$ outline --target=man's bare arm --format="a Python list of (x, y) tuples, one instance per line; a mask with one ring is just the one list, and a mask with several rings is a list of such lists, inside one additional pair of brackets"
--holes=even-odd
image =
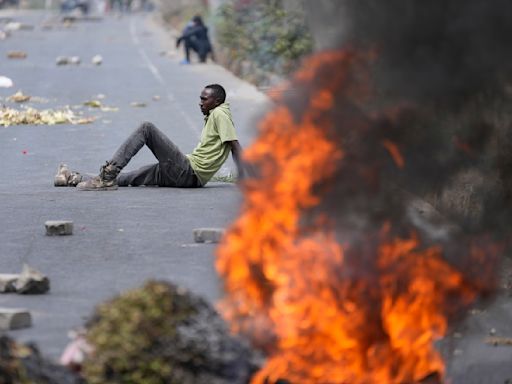
[(231, 152), (238, 171), (238, 176), (240, 180), (244, 179), (247, 176), (242, 158), (242, 148), (238, 140), (234, 140), (229, 142), (231, 146)]

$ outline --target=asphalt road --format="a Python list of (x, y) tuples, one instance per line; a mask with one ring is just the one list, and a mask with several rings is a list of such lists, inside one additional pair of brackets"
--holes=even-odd
[[(254, 120), (268, 103), (267, 98), (254, 87), (238, 79), (222, 68), (213, 64), (181, 66), (182, 53), (173, 51), (174, 42), (151, 15), (143, 14), (75, 22), (68, 26), (63, 25), (57, 15), (40, 11), (3, 11), (0, 15), (33, 26), (33, 30), (18, 30), (0, 44), (0, 75), (12, 78), (13, 88), (0, 88), (0, 102), (15, 107), (5, 99), (19, 89), (36, 98), (28, 104), (37, 109), (77, 106), (74, 112), (97, 117), (95, 123), (82, 125), (27, 125), (0, 127), (0, 215), (3, 223), (0, 230), (0, 273), (17, 273), (25, 262), (48, 275), (51, 280), (51, 293), (42, 296), (0, 295), (0, 306), (28, 308), (33, 316), (33, 327), (9, 333), (20, 341), (36, 341), (45, 355), (57, 359), (68, 341), (67, 330), (80, 326), (91, 313), (96, 304), (148, 279), (167, 279), (188, 288), (214, 301), (220, 296), (220, 285), (213, 266), (215, 245), (193, 243), (192, 230), (198, 227), (225, 227), (233, 220), (239, 208), (240, 190), (231, 183), (212, 183), (203, 189), (123, 188), (113, 192), (81, 192), (71, 188), (54, 188), (53, 177), (59, 163), (64, 161), (74, 169), (95, 174), (121, 143), (142, 121), (151, 121), (168, 134), (184, 153), (190, 153), (197, 143), (204, 119), (197, 104), (203, 85), (220, 82), (227, 89), (241, 143), (247, 145), (255, 133)], [(73, 237), (45, 237), (45, 220), (72, 219), (75, 227)], [(103, 94), (102, 104), (120, 109), (114, 112), (102, 112), (97, 109), (81, 106), (85, 101), (97, 98)], [(127, 170), (155, 161), (149, 150), (143, 149), (128, 166)], [(56, 56), (80, 56), (81, 65), (56, 66)], [(28, 53), (26, 59), (7, 59), (7, 52), (16, 50)], [(104, 58), (101, 66), (92, 65), (91, 58), (98, 54)], [(235, 169), (231, 160), (220, 172), (227, 174)], [(146, 107), (132, 107), (131, 102), (146, 103)]]
[[(215, 246), (193, 244), (192, 231), (195, 227), (227, 226), (238, 212), (240, 192), (234, 184), (213, 183), (202, 189), (124, 188), (114, 192), (80, 192), (70, 188), (54, 188), (52, 182), (57, 165), (63, 160), (75, 169), (94, 173), (112, 154), (125, 137), (143, 120), (152, 121), (169, 135), (185, 153), (191, 151), (196, 143), (203, 122), (198, 105), (200, 91), (205, 84), (217, 82), (226, 86), (242, 144), (247, 145), (255, 134), (255, 119), (268, 104), (267, 97), (215, 64), (179, 66), (182, 54), (173, 50), (174, 42), (152, 17), (144, 14), (76, 22), (68, 26), (62, 25), (56, 15), (42, 12), (0, 11), (0, 17), (10, 17), (34, 26), (33, 30), (16, 31), (0, 44), (0, 76), (8, 76), (16, 83), (11, 89), (0, 88), (1, 101), (19, 89), (38, 98), (29, 105), (38, 108), (76, 106), (104, 94), (103, 104), (120, 109), (116, 112), (103, 112), (81, 106), (74, 111), (98, 118), (94, 123), (85, 125), (23, 126), (0, 127), (0, 273), (18, 272), (25, 261), (51, 277), (51, 293), (41, 296), (23, 296), (12, 294), (0, 296), (0, 306), (28, 308), (32, 312), (34, 323), (32, 328), (9, 333), (21, 341), (36, 341), (46, 356), (57, 358), (67, 342), (67, 331), (82, 324), (96, 304), (126, 289), (137, 286), (149, 278), (170, 280), (203, 295), (213, 302), (220, 296), (220, 285), (213, 267)], [(511, 267), (506, 262), (503, 273), (505, 287), (493, 302), (480, 304), (459, 323), (439, 345), (447, 364), (448, 382), (455, 384), (502, 384), (512, 377), (512, 346), (490, 346), (483, 341), (490, 335), (512, 337)], [(75, 234), (68, 237), (48, 237), (44, 235), (44, 222), (51, 219), (69, 219), (75, 222)], [(78, 66), (56, 66), (55, 58), (61, 56), (80, 56), (83, 62)], [(149, 151), (144, 150), (129, 164), (128, 169), (154, 161)], [(6, 52), (20, 49), (29, 55), (23, 60), (6, 59)], [(89, 60), (99, 53), (103, 58), (103, 65), (95, 66)], [(132, 102), (147, 103), (145, 108), (131, 107)], [(230, 161), (222, 172), (229, 173), (234, 166)], [(43, 24), (53, 27), (45, 30)]]

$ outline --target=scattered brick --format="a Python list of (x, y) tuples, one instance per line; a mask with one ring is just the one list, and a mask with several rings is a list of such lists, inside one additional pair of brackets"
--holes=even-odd
[(7, 308), (0, 308), (0, 330), (3, 331), (12, 330), (31, 327), (32, 323), (31, 313), (25, 309)]
[(61, 235), (72, 235), (73, 231), (73, 222), (71, 221), (57, 221), (52, 220), (50, 221), (46, 221), (45, 223), (46, 231), (46, 235), (50, 236)]
[(198, 228), (193, 230), (193, 235), (195, 243), (219, 243), (222, 238), (224, 234), (225, 230), (222, 228)]

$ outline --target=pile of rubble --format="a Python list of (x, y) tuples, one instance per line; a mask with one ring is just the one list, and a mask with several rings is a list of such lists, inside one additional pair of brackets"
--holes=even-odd
[(230, 333), (226, 324), (218, 314), (206, 300), (170, 283), (157, 281), (149, 281), (141, 288), (127, 292), (114, 299), (99, 306), (87, 327), (85, 339), (92, 349), (83, 362), (82, 371), (88, 383), (92, 384), (129, 382), (134, 383), (147, 383), (154, 382), (174, 384), (243, 384), (248, 383), (252, 375), (262, 363), (262, 358), (245, 341)]
[(25, 345), (17, 343), (6, 336), (0, 336), (0, 383), (27, 384), (35, 383), (42, 384), (83, 384), (86, 382), (76, 374), (66, 368), (56, 364), (52, 363), (41, 356), (37, 348), (33, 345)]

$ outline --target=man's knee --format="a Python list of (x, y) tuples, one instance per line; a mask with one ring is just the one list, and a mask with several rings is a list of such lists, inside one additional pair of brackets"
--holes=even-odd
[(156, 131), (156, 126), (152, 123), (148, 121), (143, 121), (145, 122), (142, 122), (138, 129), (141, 131), (145, 134), (147, 134), (153, 132), (155, 129)]

